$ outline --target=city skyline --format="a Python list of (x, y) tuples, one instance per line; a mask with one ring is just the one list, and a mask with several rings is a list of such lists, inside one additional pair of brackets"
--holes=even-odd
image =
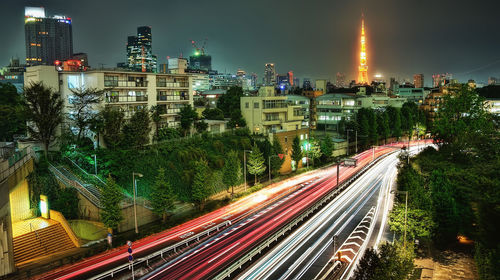
[[(495, 34), (494, 2), (472, 7), (463, 1), (448, 5), (444, 2), (434, 3), (401, 4), (396, 1), (369, 3), (354, 1), (348, 4), (324, 2), (309, 3), (291, 2), (285, 6), (267, 2), (268, 9), (256, 9), (260, 5), (238, 4), (221, 1), (216, 4), (200, 2), (190, 3), (172, 2), (167, 4), (159, 3), (145, 3), (141, 9), (144, 13), (136, 14), (126, 3), (119, 5), (91, 1), (84, 7), (68, 4), (63, 1), (19, 1), (6, 3), (7, 9), (2, 9), (1, 16), (9, 22), (11, 27), (6, 30), (6, 38), (12, 38), (0, 46), (0, 64), (7, 65), (10, 57), (16, 56), (24, 60), (24, 6), (44, 6), (48, 15), (63, 14), (73, 19), (74, 52), (88, 52), (90, 65), (97, 68), (101, 63), (113, 68), (118, 62), (123, 62), (126, 55), (124, 48), (131, 30), (144, 25), (151, 26), (155, 42), (152, 52), (158, 55), (158, 63), (165, 63), (167, 56), (176, 57), (182, 53), (186, 58), (194, 52), (189, 40), (201, 40), (208, 38), (207, 53), (212, 56), (213, 68), (223, 72), (235, 73), (238, 68), (250, 73), (257, 73), (260, 80), (263, 76), (265, 63), (271, 62), (275, 64), (277, 73), (284, 74), (291, 70), (300, 78), (327, 79), (334, 83), (336, 72), (346, 73), (346, 80), (356, 79), (360, 17), (361, 13), (365, 13), (368, 52), (370, 56), (370, 78), (379, 73), (388, 81), (390, 76), (411, 81), (414, 74), (422, 73), (427, 77), (437, 73), (452, 73), (454, 78), (461, 80), (474, 79), (485, 84), (489, 76), (500, 77), (500, 56), (494, 47), (500, 43), (500, 38), (489, 34)], [(425, 85), (430, 86), (430, 79), (425, 79)], [(454, 18), (445, 17), (446, 14), (455, 14)], [(214, 17), (219, 12), (225, 16)], [(426, 18), (436, 18), (433, 22)], [(107, 44), (95, 44), (103, 41)]]

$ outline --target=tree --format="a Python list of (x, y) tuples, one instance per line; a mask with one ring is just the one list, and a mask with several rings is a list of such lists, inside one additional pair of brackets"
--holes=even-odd
[(231, 195), (234, 195), (234, 186), (239, 184), (241, 180), (241, 166), (240, 161), (238, 157), (238, 153), (232, 149), (226, 156), (226, 161), (223, 168), (223, 177), (222, 179), (227, 189), (231, 188)]
[(180, 123), (184, 136), (186, 136), (188, 131), (190, 131), (193, 124), (196, 119), (197, 119), (198, 115), (196, 111), (190, 106), (192, 105), (185, 105), (185, 106), (181, 108), (179, 113), (180, 119)]
[(208, 124), (203, 120), (198, 120), (200, 121), (196, 121), (195, 124), (196, 131), (199, 133), (201, 133), (207, 130), (208, 128)]
[(0, 83), (0, 141), (12, 141), (15, 134), (21, 134), (25, 133), (26, 127), (26, 118), (24, 112), (22, 96), (18, 93), (16, 87), (9, 83)]
[(89, 122), (89, 130), (90, 130), (95, 133), (97, 142), (97, 147), (101, 146), (100, 145), (100, 137), (104, 130), (104, 121), (102, 113), (102, 110), (101, 112), (93, 116), (93, 117)]
[(436, 223), (436, 227), (435, 237), (438, 244), (445, 244), (454, 241), (459, 231), (460, 220), (461, 218), (458, 213), (457, 203), (453, 195), (453, 186), (445, 174), (440, 170), (436, 170), (431, 173), (430, 183), (431, 195), (431, 200), (433, 212), (433, 219)]
[(121, 110), (112, 108), (111, 106), (106, 106), (104, 110), (101, 113), (102, 118), (103, 122), (103, 138), (108, 148), (113, 149), (121, 145), (123, 138), (122, 128), (124, 121), (124, 112)]
[(408, 137), (410, 137), (411, 138), (414, 126), (418, 117), (418, 109), (416, 103), (415, 103), (411, 101), (406, 101), (403, 105), (401, 109), (401, 114), (403, 122), (402, 123), (402, 128), (408, 132)]
[(390, 106), (388, 106), (386, 110), (387, 113), (389, 118), (389, 126), (391, 130), (391, 135), (399, 140), (401, 136), (401, 121), (400, 110), (397, 108)]
[(25, 109), (26, 119), (33, 124), (28, 126), (28, 131), (33, 138), (43, 143), (45, 150), (45, 158), (47, 154), (50, 143), (55, 140), (57, 127), (62, 123), (62, 116), (63, 102), (60, 93), (53, 90), (47, 87), (41, 82), (34, 82), (24, 89)]
[(293, 141), (292, 146), (292, 150), (291, 157), (293, 161), (297, 164), (297, 166), (296, 170), (298, 170), (298, 166), (300, 161), (303, 157), (303, 154), (298, 136), (296, 136)]
[(191, 189), (191, 196), (192, 200), (197, 206), (201, 212), (204, 208), (205, 203), (210, 194), (210, 186), (206, 183), (210, 181), (210, 170), (207, 161), (203, 160), (194, 162), (194, 175), (192, 184)]
[(375, 112), (373, 109), (369, 108), (368, 110), (369, 124), (369, 137), (371, 145), (377, 145), (378, 139), (377, 119)]
[[(425, 239), (430, 240), (431, 237), (435, 229), (435, 224), (432, 218), (432, 214), (428, 211), (419, 209), (415, 209), (408, 207), (407, 211), (406, 228), (408, 243), (416, 239)], [(405, 226), (405, 207), (404, 203), (399, 203), (396, 208), (395, 206), (390, 214), (389, 224), (390, 226), (390, 230), (402, 235), (404, 234)]]
[(223, 120), (224, 118), (224, 113), (221, 109), (217, 108), (215, 108), (211, 109), (208, 105), (202, 113), (203, 118), (210, 120)]
[(359, 132), (358, 136), (362, 139), (361, 144), (365, 148), (369, 146), (371, 136), (370, 123), (370, 114), (368, 108), (362, 108), (360, 109), (359, 109), (356, 116), (356, 120), (359, 125)]
[(279, 140), (277, 136), (275, 134), (273, 137), (273, 141), (271, 147), (271, 158), (270, 160), (271, 170), (274, 175), (278, 174), (285, 160), (285, 157), (283, 149)]
[(101, 199), (102, 209), (100, 213), (101, 219), (105, 226), (111, 229), (117, 229), (118, 225), (123, 219), (120, 206), (120, 203), (122, 199), (122, 194), (119, 187), (111, 176), (108, 176), (106, 184), (100, 188), (101, 194)]
[(236, 110), (231, 113), (231, 117), (227, 125), (230, 128), (238, 128), (245, 127), (246, 125), (246, 121), (243, 117), (240, 110)]
[(247, 167), (248, 173), (254, 175), (255, 181), (255, 185), (257, 182), (257, 176), (261, 174), (266, 170), (266, 166), (264, 164), (265, 160), (261, 152), (256, 144), (254, 144), (252, 148), (252, 152), (249, 154), (247, 162)]
[(240, 104), (240, 99), (243, 95), (243, 91), (241, 87), (234, 86), (228, 89), (226, 93), (220, 97), (219, 98), (217, 102), (217, 108), (224, 112), (224, 116), (227, 117), (231, 117), (232, 119), (233, 113), (233, 112), (238, 111), (241, 113)]
[(389, 124), (389, 119), (387, 111), (385, 111), (377, 114), (377, 120), (378, 124), (377, 127), (378, 131), (378, 135), (382, 137), (384, 140), (384, 144), (386, 144), (387, 139), (390, 133)]
[(175, 196), (172, 188), (169, 182), (166, 180), (165, 171), (163, 168), (159, 168), (158, 173), (156, 177), (155, 182), (152, 188), (151, 199), (151, 203), (153, 208), (153, 212), (158, 215), (162, 215), (162, 221), (165, 222), (167, 217), (167, 212), (173, 210), (175, 207)]
[(322, 155), (326, 161), (330, 160), (333, 154), (334, 146), (334, 144), (331, 138), (327, 136), (327, 137), (322, 138), (322, 139), (320, 142), (320, 148)]
[(161, 128), (158, 133), (158, 137), (157, 141), (167, 140), (180, 138), (181, 136), (181, 135), (178, 129), (167, 127), (163, 128)]
[(158, 142), (159, 137), (160, 123), (162, 119), (161, 115), (166, 113), (165, 110), (165, 106), (157, 105), (153, 106), (152, 106), (150, 110), (151, 114), (151, 118), (155, 125), (155, 140), (157, 140)]
[(105, 90), (99, 90), (95, 88), (91, 88), (79, 87), (81, 88), (69, 89), (72, 93), (72, 97), (70, 99), (70, 107), (74, 113), (69, 115), (78, 129), (77, 140), (80, 140), (82, 134), (89, 126), (92, 120), (97, 114), (94, 106), (100, 103), (104, 94)]
[(140, 147), (146, 145), (149, 141), (149, 134), (151, 130), (149, 112), (144, 108), (135, 112), (127, 123), (123, 127), (124, 140), (122, 144), (128, 147)]
[(307, 157), (312, 159), (313, 163), (313, 165), (315, 164), (315, 160), (321, 157), (321, 150), (319, 142), (315, 139), (313, 138), (311, 138), (309, 142), (309, 149), (307, 153)]
[(407, 279), (414, 272), (413, 256), (413, 248), (404, 248), (398, 243), (393, 245), (386, 243), (379, 246), (378, 251), (371, 249), (367, 249), (361, 259), (358, 267), (355, 271), (353, 277), (354, 280), (396, 280)]

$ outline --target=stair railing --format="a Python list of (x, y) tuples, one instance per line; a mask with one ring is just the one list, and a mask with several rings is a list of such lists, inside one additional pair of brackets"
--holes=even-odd
[[(37, 230), (36, 229), (34, 230), (36, 238), (39, 240), (40, 246), (40, 247), (44, 248), (45, 252), (48, 253), (47, 247), (43, 243), (41, 239), (38, 234)], [(30, 225), (31, 227), (31, 222)]]

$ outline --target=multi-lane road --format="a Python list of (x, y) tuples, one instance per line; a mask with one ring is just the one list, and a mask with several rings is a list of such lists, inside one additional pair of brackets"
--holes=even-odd
[[(209, 228), (227, 224), (231, 221), (231, 226), (188, 251), (170, 260), (142, 278), (147, 279), (200, 279), (212, 277), (292, 219), (299, 215), (336, 187), (336, 167), (330, 167), (277, 183), (239, 201), (164, 232), (145, 238), (133, 243), (135, 259), (146, 256), (173, 244), (182, 243), (186, 237), (192, 236)], [(44, 275), (41, 279), (77, 279), (90, 278), (114, 269), (127, 263), (128, 254), (125, 246), (88, 259), (82, 262), (62, 268)], [(394, 150), (394, 147), (379, 147), (372, 150), (366, 151), (356, 156), (359, 165), (355, 168), (340, 167), (340, 181), (345, 180), (375, 159)], [(358, 206), (349, 207), (350, 211), (357, 211), (362, 214), (364, 208), (371, 204), (375, 193), (383, 182), (372, 182), (368, 192), (364, 189), (357, 193), (367, 199)], [(350, 193), (355, 188), (349, 188)], [(345, 201), (344, 206), (350, 203)]]

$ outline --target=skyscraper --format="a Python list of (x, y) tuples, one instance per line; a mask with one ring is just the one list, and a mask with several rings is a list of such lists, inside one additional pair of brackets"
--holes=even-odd
[(424, 75), (422, 74), (415, 74), (413, 77), (413, 83), (416, 89), (417, 88), (423, 88), (424, 86)]
[(137, 28), (137, 36), (128, 36), (127, 45), (126, 47), (127, 55), (128, 68), (131, 70), (141, 72), (157, 72), (157, 57), (152, 54), (152, 35), (150, 26), (142, 26)]
[(367, 63), (366, 42), (364, 24), (364, 15), (362, 18), (361, 36), (360, 41), (360, 55), (358, 78), (358, 84), (369, 84), (368, 76), (367, 72), (368, 68)]
[(264, 83), (266, 85), (275, 85), (276, 83), (276, 72), (274, 63), (269, 63), (265, 64)]
[(446, 73), (444, 74), (436, 74), (432, 75), (433, 81), (433, 87), (438, 87), (443, 86), (450, 83), (452, 79), (452, 74)]
[(27, 65), (53, 65), (56, 60), (68, 60), (73, 54), (72, 29), (70, 17), (56, 15), (51, 17), (46, 17), (44, 7), (25, 7), (25, 33), (26, 55), (26, 61)]

